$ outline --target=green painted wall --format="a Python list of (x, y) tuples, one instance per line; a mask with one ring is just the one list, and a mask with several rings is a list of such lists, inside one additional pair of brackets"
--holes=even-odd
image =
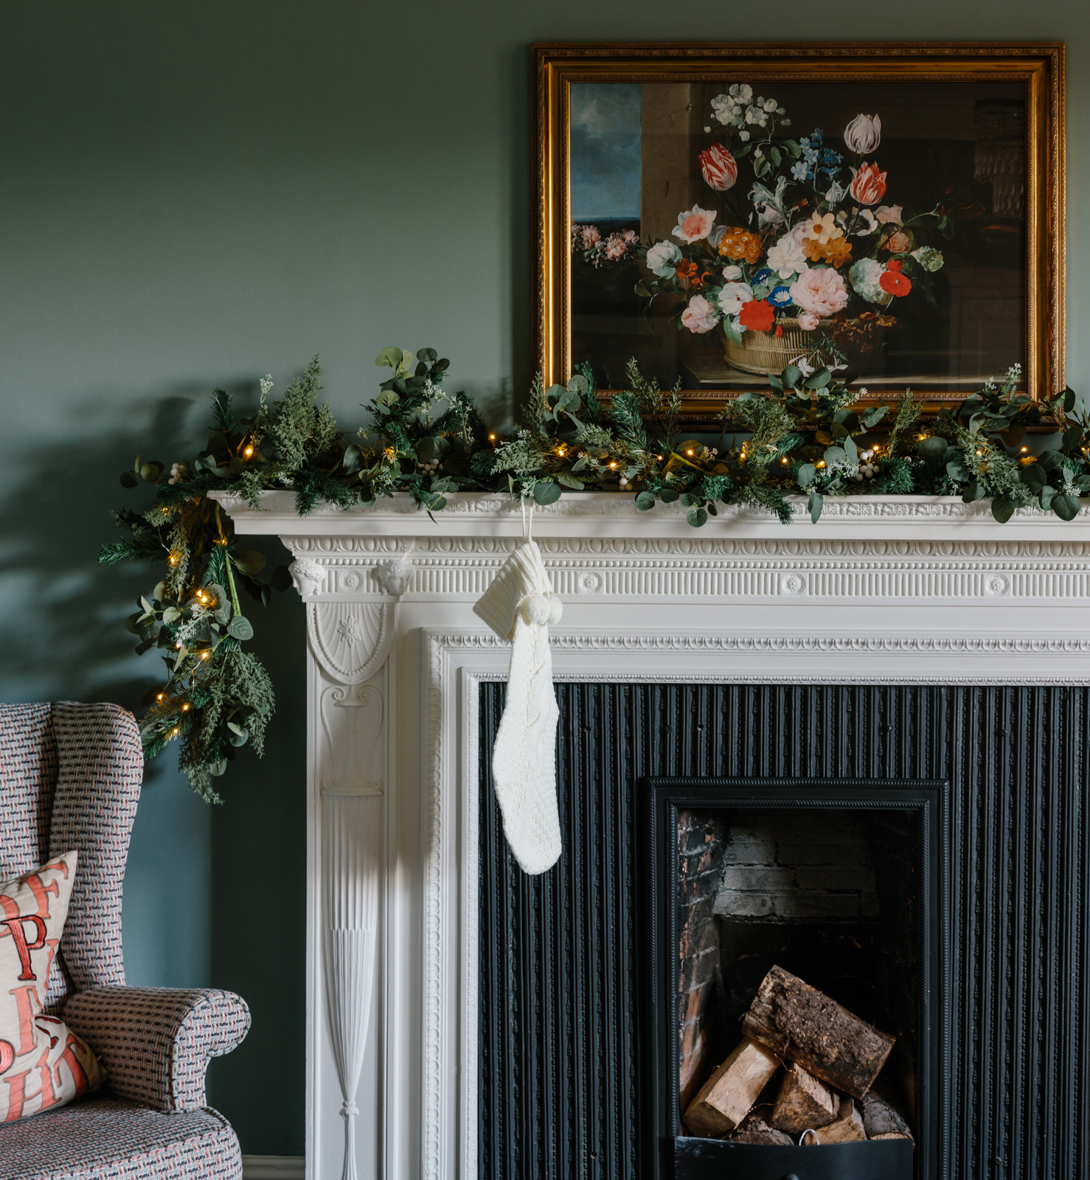
[[(156, 677), (152, 655), (138, 662), (119, 624), (149, 580), (140, 570), (99, 571), (95, 551), (112, 532), (107, 510), (135, 499), (116, 480), (138, 451), (168, 461), (191, 457), (204, 434), (206, 393), (215, 383), (252, 397), (259, 376), (271, 370), (281, 389), (314, 351), (322, 353), (329, 396), (342, 420), (353, 421), (375, 385), (374, 355), (382, 345), (436, 346), (454, 359), (453, 378), (506, 417), (529, 376), (530, 110), (527, 44), (534, 40), (778, 39), (1068, 39), (1069, 378), (1077, 386), (1090, 381), (1090, 334), (1078, 331), (1090, 305), (1086, 226), (1090, 215), (1090, 10), (1082, 0), (921, 1), (906, 7), (828, 0), (822, 5), (678, 7), (648, 0), (596, 0), (361, 3), (201, 0), (160, 4), (56, 2), (0, 8), (0, 685), (2, 699), (110, 698), (131, 705)], [(166, 761), (150, 770), (136, 823), (125, 900), (126, 957), (132, 983), (213, 984), (239, 989), (254, 1009), (254, 1030), (240, 1051), (212, 1065), (212, 1100), (235, 1122), (246, 1153), (302, 1153), (303, 614), (285, 595), (260, 620), (260, 648), (280, 686), (279, 715), (265, 763), (246, 762), (228, 785), (228, 804), (212, 810), (188, 794)]]

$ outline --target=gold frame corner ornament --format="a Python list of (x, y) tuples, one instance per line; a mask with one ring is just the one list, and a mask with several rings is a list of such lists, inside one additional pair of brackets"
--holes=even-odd
[[(566, 382), (571, 373), (570, 258), (567, 169), (568, 165), (569, 87), (574, 82), (728, 79), (746, 71), (793, 80), (851, 78), (928, 81), (973, 78), (1020, 80), (1026, 85), (1027, 188), (1026, 193), (1026, 387), (1034, 399), (1051, 396), (1065, 388), (1065, 42), (741, 43), (726, 44), (682, 43), (539, 43), (531, 46), (535, 153), (534, 360), (547, 385)], [(689, 390), (683, 392), (683, 412), (692, 422), (711, 419), (729, 395), (721, 391)], [(928, 411), (958, 402), (967, 395), (950, 392), (923, 398)]]

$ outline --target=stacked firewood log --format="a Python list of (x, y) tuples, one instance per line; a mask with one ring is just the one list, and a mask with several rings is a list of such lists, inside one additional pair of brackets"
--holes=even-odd
[[(790, 1145), (825, 1145), (877, 1139), (913, 1139), (906, 1121), (886, 1100), (870, 1092), (896, 1040), (877, 1030), (814, 988), (776, 965), (767, 974), (742, 1021), (743, 1040), (707, 1080), (683, 1115), (689, 1134), (751, 1144)], [(782, 1068), (782, 1078), (773, 1103), (757, 1103)]]

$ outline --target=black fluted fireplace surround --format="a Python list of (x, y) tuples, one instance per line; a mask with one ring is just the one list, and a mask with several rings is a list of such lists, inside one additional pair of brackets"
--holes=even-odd
[(1090, 747), (1090, 688), (1012, 687), (560, 683), (559, 788), (565, 852), (558, 867), (538, 879), (522, 876), (505, 847), (489, 778), (489, 755), (502, 709), (503, 684), (481, 685), (478, 1175), (484, 1180), (777, 1180), (793, 1172), (801, 1180), (899, 1175), (905, 1155), (887, 1171), (828, 1171), (835, 1147), (795, 1149), (796, 1164), (736, 1152), (730, 1145), (686, 1136), (680, 1122), (679, 1061), (685, 1017), (677, 967), (685, 888), (685, 829), (728, 832), (748, 817), (848, 815), (874, 853), (874, 899), (860, 903), (876, 939), (871, 949), (841, 913), (828, 928), (809, 920), (791, 938), (753, 926), (739, 937), (758, 939), (726, 981), (725, 1020), (732, 1021), (747, 978), (780, 953), (850, 989), (821, 958), (821, 946), (863, 946), (842, 977), (857, 979), (866, 954), (874, 955), (873, 995), (850, 996), (898, 1035), (896, 1078), (912, 1110), (916, 1144), (907, 1173), (914, 1180), (1075, 1180), (1090, 1173), (1083, 1080), (1088, 1078), (1086, 752)]

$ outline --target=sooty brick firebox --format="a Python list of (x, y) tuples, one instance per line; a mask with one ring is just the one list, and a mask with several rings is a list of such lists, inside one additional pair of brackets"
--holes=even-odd
[[(651, 1054), (657, 1121), (657, 1176), (701, 1180), (729, 1174), (737, 1180), (779, 1180), (789, 1172), (816, 1180), (922, 1180), (936, 1173), (935, 1111), (938, 1107), (940, 1035), (934, 1016), (944, 989), (940, 938), (947, 891), (943, 879), (947, 804), (945, 783), (752, 779), (653, 780), (645, 785), (647, 854), (653, 866), (645, 911), (657, 959), (649, 1009), (657, 1036)], [(767, 972), (783, 967), (897, 1040), (874, 1090), (905, 1114), (915, 1132), (916, 1154), (906, 1142), (876, 1141), (815, 1150), (778, 1131), (761, 1144), (748, 1134), (712, 1137), (683, 1116), (700, 1086), (742, 1041), (740, 1023)], [(749, 1105), (774, 1102), (781, 1075), (778, 1070), (759, 1100), (755, 1092)]]
[[(853, 974), (870, 971), (864, 957), (872, 953), (875, 931), (908, 933), (917, 916), (907, 912), (892, 924), (887, 915), (901, 897), (909, 905), (914, 897), (915, 841), (899, 816), (877, 813), (876, 820), (853, 813), (817, 812), (809, 809), (727, 814), (697, 809), (678, 813), (679, 981), (680, 1040), (679, 1057), (680, 1106), (685, 1110), (712, 1062), (729, 1052), (729, 1032), (753, 997), (771, 959), (799, 963), (796, 973), (818, 983), (831, 976), (846, 996)], [(903, 948), (889, 947), (892, 957), (906, 968), (915, 952), (908, 938)], [(882, 875), (885, 914), (875, 865)]]

